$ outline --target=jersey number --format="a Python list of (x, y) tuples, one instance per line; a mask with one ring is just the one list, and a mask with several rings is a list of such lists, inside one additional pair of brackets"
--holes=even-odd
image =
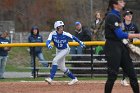
[(62, 44), (58, 44), (58, 47), (62, 47), (64, 45)]

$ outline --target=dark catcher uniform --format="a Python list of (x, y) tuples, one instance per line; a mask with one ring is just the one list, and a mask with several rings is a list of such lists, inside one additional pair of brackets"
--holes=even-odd
[[(124, 21), (122, 25), (122, 28), (124, 32), (131, 33), (139, 33), (139, 31), (137, 27), (137, 25), (132, 22), (130, 24), (126, 24), (125, 21)], [(130, 55), (132, 59), (136, 59), (137, 56), (139, 56), (134, 53), (130, 51)], [(127, 75), (124, 73), (123, 74), (123, 81), (125, 79)], [(133, 39), (129, 39), (130, 42), (133, 42)]]
[(123, 21), (124, 27), (124, 31), (130, 33), (139, 33), (138, 29), (136, 25), (137, 24), (132, 23), (132, 22), (128, 25), (124, 22)]
[(107, 14), (105, 21), (105, 36), (106, 40), (105, 47), (105, 53), (107, 61), (108, 71), (108, 78), (105, 87), (105, 93), (111, 93), (114, 83), (117, 78), (118, 70), (119, 72), (119, 67), (122, 67), (123, 71), (127, 74), (130, 80), (130, 83), (134, 92), (135, 93), (139, 93), (139, 90), (137, 78), (132, 61), (132, 60), (129, 54), (129, 50), (125, 44), (123, 44), (122, 39), (127, 38), (128, 38), (128, 33), (123, 32), (120, 24), (122, 23), (121, 19), (120, 12), (115, 10), (113, 10)]

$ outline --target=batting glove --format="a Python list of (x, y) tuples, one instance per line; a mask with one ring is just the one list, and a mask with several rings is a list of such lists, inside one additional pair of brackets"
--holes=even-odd
[(125, 45), (128, 45), (129, 44), (129, 40), (128, 39), (124, 39), (122, 40)]
[(84, 43), (81, 41), (80, 40), (80, 45), (82, 48), (86, 47)]
[(47, 47), (49, 48), (47, 49), (52, 49), (54, 47), (49, 44)]

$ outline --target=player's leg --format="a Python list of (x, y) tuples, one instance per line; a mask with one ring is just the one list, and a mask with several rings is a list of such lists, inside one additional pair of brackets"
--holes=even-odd
[[(108, 71), (107, 69), (108, 75), (107, 80), (105, 86), (105, 93), (111, 93), (114, 83), (117, 78), (117, 76), (119, 68), (119, 64), (115, 64), (117, 61), (115, 63), (115, 60), (113, 60), (110, 58), (111, 59), (107, 58), (108, 64), (107, 62), (108, 67)], [(109, 60), (110, 60), (110, 61), (109, 62)], [(120, 61), (118, 61), (118, 62), (119, 62)]]
[(107, 63), (108, 70), (107, 71), (108, 75), (107, 80), (105, 86), (105, 92), (103, 93), (111, 93), (112, 91), (113, 86), (115, 81), (117, 78), (117, 76), (121, 60), (121, 50), (119, 46), (118, 48), (118, 43), (109, 41), (105, 43), (109, 43), (105, 45), (105, 52)]
[(65, 57), (61, 59), (58, 63), (58, 65), (61, 71), (63, 71), (65, 75), (66, 74), (69, 78), (71, 78), (73, 80), (68, 83), (70, 85), (76, 84), (74, 83), (78, 82), (78, 80), (73, 74), (65, 65)]
[(58, 64), (59, 61), (65, 57), (66, 57), (66, 56), (68, 53), (69, 52), (68, 49), (65, 49), (61, 50), (57, 50), (57, 53), (54, 59), (53, 60), (52, 65), (51, 78), (53, 79), (54, 76), (56, 72)]
[(134, 66), (132, 62), (132, 59), (130, 57), (129, 52), (126, 48), (123, 53), (123, 58), (121, 66), (122, 66), (123, 70), (127, 75), (129, 78), (131, 87), (132, 87), (134, 93), (139, 93), (139, 86), (136, 73), (135, 74)]
[[(38, 53), (37, 56), (39, 60), (40, 61), (46, 61), (43, 55), (43, 53)], [(46, 62), (47, 63), (41, 62), (40, 63), (45, 67), (48, 67), (48, 63)]]
[(65, 65), (65, 58), (64, 58), (59, 61), (61, 62), (58, 62), (58, 65), (61, 71), (65, 72), (63, 73), (65, 74), (72, 79), (75, 79), (75, 77), (72, 73)]
[(53, 60), (52, 64), (52, 68), (50, 72), (50, 78), (45, 79), (46, 81), (50, 83), (53, 79), (57, 70), (58, 66), (58, 64), (59, 60), (66, 56), (69, 51), (67, 50), (69, 49), (65, 49), (61, 50), (57, 50), (55, 58)]
[(123, 70), (123, 77), (122, 75), (121, 85), (125, 86), (129, 86), (129, 85), (126, 79), (127, 76), (126, 73), (125, 74)]

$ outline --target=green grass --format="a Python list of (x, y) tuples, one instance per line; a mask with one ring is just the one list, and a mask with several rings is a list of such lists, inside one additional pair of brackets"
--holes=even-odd
[(0, 82), (13, 82), (26, 81), (43, 81), (45, 79), (43, 78), (35, 78), (37, 79), (29, 78), (6, 78), (4, 79), (0, 79)]
[[(9, 55), (8, 60), (6, 66), (6, 71), (10, 72), (13, 71), (19, 72), (22, 71), (20, 72), (25, 71), (29, 71), (31, 70), (21, 69), (19, 68), (22, 67), (30, 67), (30, 62), (31, 58), (30, 60), (30, 55), (28, 51), (27, 52), (28, 47), (13, 47), (9, 53), (8, 57)], [(53, 50), (48, 50), (48, 49), (44, 47), (43, 49), (43, 53), (46, 60), (52, 60), (54, 56), (51, 55), (54, 54), (55, 54), (55, 48), (51, 49)], [(36, 58), (36, 65), (39, 66), (43, 66), (38, 62), (38, 58)]]
[[(12, 50), (10, 51), (9, 52), (8, 59), (6, 67), (6, 71), (11, 72), (15, 71), (16, 72), (28, 72), (31, 70), (23, 69), (23, 67), (30, 67), (30, 62), (31, 58), (30, 60), (30, 55), (28, 51), (27, 52), (28, 47), (14, 47), (10, 49)], [(54, 48), (51, 50), (49, 50), (45, 47), (43, 47), (43, 51), (44, 57), (46, 60), (53, 60), (54, 56), (51, 55), (53, 54), (57, 53), (55, 52), (55, 48)], [(42, 65), (38, 62), (38, 58), (36, 58), (36, 66), (41, 67)], [(70, 56), (66, 57), (66, 60), (69, 60), (70, 58)], [(45, 70), (39, 70), (42, 72), (47, 71)]]
[[(26, 81), (44, 81), (45, 77), (36, 77), (38, 78), (33, 79), (35, 78), (10, 78), (0, 79), (0, 82), (13, 82)], [(106, 80), (106, 77), (98, 77), (94, 78), (88, 77), (78, 77), (78, 80)], [(70, 81), (71, 79), (67, 77), (57, 77), (53, 79), (56, 81)]]
[[(0, 82), (14, 82), (27, 81), (44, 81), (45, 77), (36, 77), (38, 78), (33, 79), (35, 78), (12, 78), (0, 79)], [(98, 80), (102, 80), (106, 81), (107, 77), (92, 77), (94, 78), (88, 77), (78, 77), (78, 80), (81, 81), (89, 81), (93, 80), (91, 81)], [(57, 81), (70, 81), (71, 79), (67, 77), (55, 77), (54, 80)], [(121, 80), (122, 78), (123, 77), (118, 77), (117, 80)], [(140, 78), (137, 79), (140, 80)]]

